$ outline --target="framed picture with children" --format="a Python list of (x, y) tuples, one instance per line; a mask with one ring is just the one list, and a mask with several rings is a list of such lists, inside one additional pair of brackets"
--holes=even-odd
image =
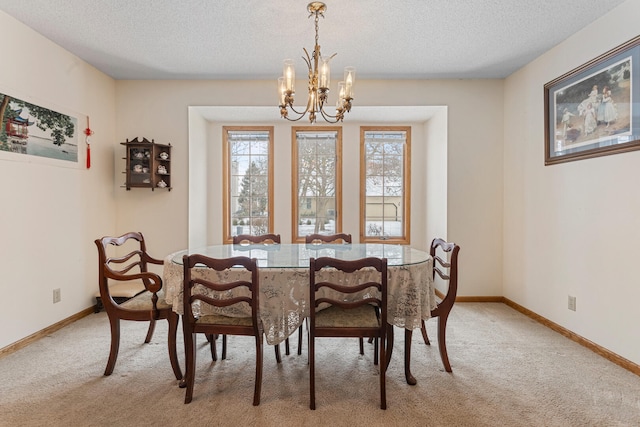
[(559, 163), (636, 150), (640, 150), (640, 105), (633, 105), (640, 102), (640, 36), (623, 44), (544, 85), (545, 127), (545, 166)]

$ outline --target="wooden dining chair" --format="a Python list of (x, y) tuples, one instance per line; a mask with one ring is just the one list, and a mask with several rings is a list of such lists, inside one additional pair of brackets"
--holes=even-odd
[[(228, 335), (255, 336), (256, 350), (255, 380), (253, 405), (258, 406), (260, 401), (263, 365), (263, 339), (258, 317), (259, 301), (259, 272), (256, 259), (245, 257), (236, 257), (221, 259), (215, 259), (203, 255), (196, 254), (183, 256), (183, 301), (184, 307), (183, 324), (186, 359), (186, 368), (185, 381), (186, 385), (185, 404), (192, 401), (195, 378), (196, 356), (196, 337), (199, 332), (209, 336), (214, 336), (219, 334)], [(234, 267), (244, 267), (251, 280), (238, 280), (228, 283), (220, 283), (208, 280), (201, 270), (197, 277), (193, 274), (194, 270), (210, 269), (214, 271), (223, 271)], [(209, 314), (205, 307), (229, 307), (244, 304), (250, 305), (251, 317), (231, 317), (219, 314)], [(194, 310), (194, 302), (199, 305), (198, 310)]]
[(261, 244), (259, 243), (268, 244), (281, 244), (281, 238), (279, 234), (272, 234), (254, 235), (242, 234), (240, 235), (233, 236), (233, 244)]
[[(457, 281), (458, 273), (458, 255), (460, 247), (454, 243), (445, 241), (439, 238), (435, 238), (431, 243), (430, 254), (433, 259), (433, 277), (435, 281), (436, 273), (448, 286), (445, 294), (436, 290), (439, 300), (436, 308), (431, 311), (430, 318), (438, 317), (438, 343), (440, 356), (446, 371), (453, 372), (449, 360), (446, 345), (446, 328), (447, 320), (456, 299), (458, 285)], [(422, 336), (426, 345), (430, 345), (424, 319), (421, 325)]]
[[(112, 374), (118, 356), (120, 340), (120, 320), (143, 321), (149, 322), (149, 328), (144, 342), (149, 344), (153, 335), (156, 320), (165, 318), (168, 322), (168, 348), (170, 362), (176, 379), (182, 379), (182, 373), (178, 362), (176, 344), (176, 336), (179, 317), (164, 299), (162, 279), (156, 274), (148, 271), (148, 264), (163, 264), (162, 260), (151, 257), (147, 252), (145, 241), (141, 232), (130, 232), (118, 237), (106, 236), (95, 240), (99, 257), (99, 279), (98, 284), (102, 303), (106, 311), (110, 323), (111, 337), (110, 353), (104, 375), (107, 376)], [(110, 294), (110, 287), (125, 282), (136, 283), (142, 283), (146, 291), (120, 304)], [(126, 249), (130, 252), (116, 256), (115, 251), (122, 252)]]
[[(379, 356), (380, 408), (386, 410), (386, 368), (387, 294), (387, 259), (370, 257), (351, 261), (346, 261), (328, 257), (310, 258), (310, 311), (309, 324), (310, 408), (315, 410), (315, 368), (316, 364), (315, 351), (316, 337), (373, 337), (379, 340)], [(323, 268), (336, 269), (323, 271), (327, 276), (321, 280), (317, 278)], [(326, 363), (328, 372), (331, 363)], [(375, 269), (372, 275), (371, 269)]]
[[(281, 244), (281, 239), (279, 234), (272, 234), (256, 235), (242, 234), (240, 235), (233, 236), (233, 244), (238, 244), (243, 245), (264, 243), (265, 244)], [(216, 341), (217, 337), (211, 336), (207, 336), (207, 340), (209, 341), (211, 350), (212, 360), (217, 361), (217, 356)], [(222, 360), (226, 359), (227, 341), (226, 335), (222, 335)], [(278, 363), (280, 363), (281, 359), (279, 346), (275, 346), (276, 358)], [(289, 342), (287, 338), (286, 343), (286, 354), (289, 355)]]
[[(281, 244), (281, 238), (280, 234), (272, 234), (254, 235), (243, 234), (239, 235), (233, 236), (233, 245), (240, 244), (240, 245), (247, 244)], [(274, 346), (277, 364), (282, 361), (279, 343)], [(222, 359), (226, 359), (226, 336), (223, 335), (222, 340), (222, 344), (223, 348), (222, 353)], [(289, 356), (290, 352), (289, 339), (285, 338), (285, 354)], [(212, 356), (215, 351), (215, 340), (210, 340), (212, 347)]]
[(339, 233), (337, 234), (326, 235), (322, 234), (312, 234), (305, 236), (305, 243), (309, 244), (316, 243), (352, 243), (352, 238), (351, 234)]
[[(341, 233), (336, 234), (327, 235), (319, 234), (313, 234), (305, 236), (305, 243), (308, 244), (337, 244), (335, 243), (352, 244), (352, 238), (351, 234)], [(299, 329), (298, 350), (298, 354), (301, 355), (302, 341), (302, 325)], [(364, 355), (364, 343), (363, 338), (359, 338), (359, 350), (361, 355)], [(375, 361), (377, 365), (377, 358)]]

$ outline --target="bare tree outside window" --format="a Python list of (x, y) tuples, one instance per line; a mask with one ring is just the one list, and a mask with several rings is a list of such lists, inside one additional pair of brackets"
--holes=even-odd
[(306, 235), (315, 233), (324, 234), (334, 234), (341, 231), (340, 207), (341, 203), (341, 176), (340, 172), (341, 142), (341, 128), (294, 128), (294, 159), (295, 163), (294, 176), (294, 193), (296, 197), (294, 209), (294, 216), (293, 237), (294, 241), (302, 241)]

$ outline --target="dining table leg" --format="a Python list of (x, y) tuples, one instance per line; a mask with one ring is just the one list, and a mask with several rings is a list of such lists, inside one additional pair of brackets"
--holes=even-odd
[[(412, 329), (405, 329), (405, 353), (404, 362), (405, 374), (406, 382), (410, 385), (416, 385), (417, 381), (412, 374), (410, 369), (411, 355), (411, 351)], [(388, 325), (387, 332), (387, 343), (386, 366), (388, 366), (390, 362), (393, 350), (394, 344), (394, 329), (393, 325)]]
[(412, 374), (410, 369), (411, 359), (411, 351), (412, 333), (412, 329), (405, 329), (405, 376), (406, 380), (409, 385), (416, 385), (417, 381)]

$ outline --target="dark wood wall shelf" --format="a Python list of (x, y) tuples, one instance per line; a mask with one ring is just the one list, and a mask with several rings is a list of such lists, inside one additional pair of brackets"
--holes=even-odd
[(126, 147), (126, 154), (124, 158), (126, 161), (126, 168), (125, 172), (126, 178), (124, 187), (128, 190), (132, 188), (139, 188), (164, 189), (171, 190), (171, 144), (156, 144), (153, 139), (150, 141), (143, 137), (141, 141), (137, 138), (120, 143)]

